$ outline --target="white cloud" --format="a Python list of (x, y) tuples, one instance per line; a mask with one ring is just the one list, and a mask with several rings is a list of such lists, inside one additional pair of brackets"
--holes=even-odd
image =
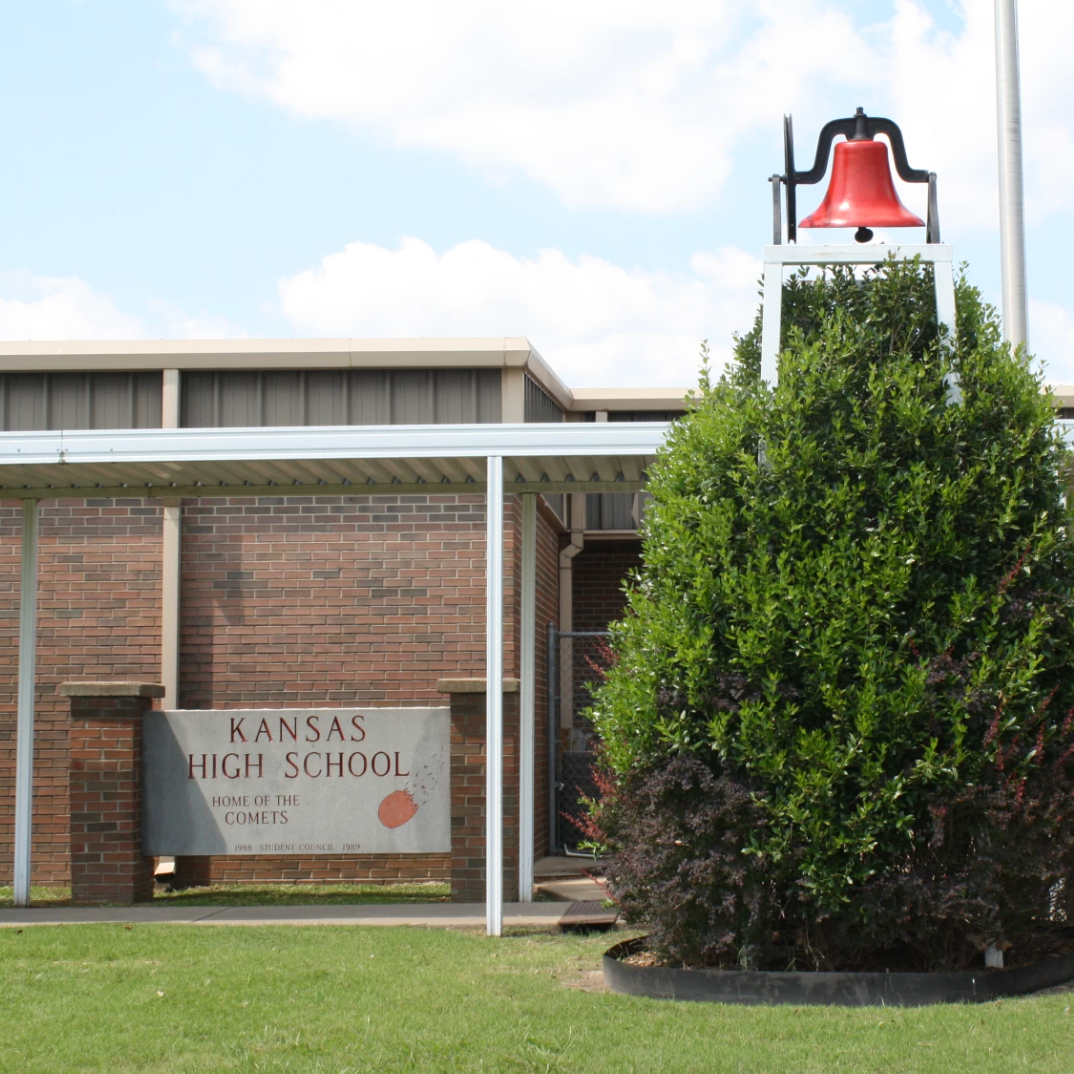
[[(896, 0), (894, 18), (876, 34), (877, 47), (885, 85), (886, 112), (902, 126), (911, 166), (937, 172), (940, 215), (944, 238), (973, 229), (995, 227), (998, 213), (993, 26), (991, 17), (992, 1), (968, 0), (964, 6), (965, 22), (961, 35), (940, 32), (924, 5), (907, 0)], [(902, 185), (905, 200), (914, 199), (914, 208), (924, 217), (924, 188), (919, 186), (906, 198), (911, 188)]]
[[(474, 239), (439, 253), (420, 239), (407, 237), (394, 249), (357, 242), (323, 258), (319, 265), (279, 282), (279, 309), (300, 335), (365, 337), (476, 336), (527, 336), (571, 386), (688, 386), (696, 382), (700, 340), (709, 339), (716, 370), (731, 357), (732, 334), (750, 329), (759, 301), (760, 262), (746, 251), (730, 246), (694, 254), (685, 272), (633, 270), (590, 255), (572, 260), (556, 249), (541, 250), (534, 258), (519, 258)], [(1063, 305), (1030, 299), (1030, 345), (1049, 383), (1074, 384), (1074, 312)]]
[[(685, 272), (633, 270), (590, 255), (572, 260), (556, 249), (542, 250), (534, 258), (519, 258), (475, 239), (440, 253), (416, 238), (404, 238), (396, 250), (357, 242), (278, 284), (278, 308), (299, 335), (377, 337), (526, 335), (571, 386), (689, 386), (696, 381), (700, 340), (710, 339), (716, 369), (730, 358), (732, 333), (750, 328), (758, 303), (759, 260), (732, 246), (694, 254)], [(77, 278), (43, 278), (26, 273), (0, 273), (0, 339), (16, 341), (163, 338), (186, 339), (247, 338), (246, 330), (225, 318), (191, 315), (163, 301), (149, 303), (150, 324), (118, 309), (111, 299)], [(1061, 304), (1030, 299), (1030, 343), (1049, 383), (1074, 384), (1074, 312)]]
[(191, 314), (169, 303), (157, 300), (150, 303), (150, 310), (161, 323), (164, 338), (187, 339), (221, 339), (248, 338), (249, 334), (243, 327), (231, 321), (225, 317), (206, 314)]
[(299, 332), (317, 335), (392, 336), (527, 336), (571, 386), (644, 385), (689, 386), (696, 381), (700, 340), (711, 338), (717, 368), (730, 356), (731, 332), (750, 328), (757, 303), (756, 286), (761, 267), (755, 258), (731, 246), (694, 255), (688, 272), (631, 270), (588, 255), (573, 261), (555, 248), (541, 251), (533, 258), (520, 258), (473, 239), (440, 254), (416, 238), (404, 238), (395, 250), (357, 242), (279, 284), (280, 309)]
[[(946, 237), (998, 226), (997, 144), (994, 18), (994, 0), (964, 0), (957, 5), (965, 19), (959, 35), (939, 30), (925, 3), (897, 0), (894, 18), (875, 37), (881, 76), (885, 83), (884, 105), (906, 133), (911, 164), (938, 172), (941, 217)], [(1074, 5), (1023, 2), (1019, 10), (1024, 165), (1027, 219), (1032, 224), (1057, 211), (1071, 212), (1068, 178), (1074, 163), (1070, 116), (1074, 113), (1074, 79), (1069, 78), (1069, 41), (1074, 35)]]
[(730, 168), (737, 141), (762, 123), (777, 127), (782, 108), (800, 99), (854, 86), (870, 76), (870, 50), (846, 14), (813, 0), (762, 0), (752, 12), (730, 0), (672, 0), (663, 4), (554, 0), (535, 6), (505, 5), (484, 0), (461, 3), (355, 4), (345, 0), (187, 0), (177, 5), (191, 16), (203, 39), (192, 51), (195, 64), (218, 86), (269, 99), (298, 116), (338, 120), (385, 138), (391, 145), (449, 151), (496, 180), (518, 172), (549, 185), (570, 205), (605, 205), (650, 211), (695, 207), (715, 196)]
[(75, 278), (53, 278), (13, 272), (0, 275), (0, 338), (13, 341), (79, 339), (86, 340), (139, 338), (145, 333), (139, 321), (119, 311), (110, 298), (95, 291), (82, 280)]
[(249, 335), (243, 328), (224, 318), (205, 315), (192, 315), (169, 303), (158, 301), (149, 302), (148, 320), (128, 314), (118, 308), (110, 297), (97, 291), (83, 280), (71, 277), (44, 277), (24, 272), (0, 273), (0, 339), (11, 341), (78, 340), (104, 340), (161, 338), (184, 339), (243, 338)]
[[(548, 1), (537, 7), (468, 0), (457, 3), (356, 4), (345, 0), (173, 0), (192, 23), (194, 63), (217, 85), (271, 101), (299, 117), (335, 119), (400, 146), (449, 151), (496, 181), (519, 173), (554, 188), (566, 204), (666, 212), (714, 203), (744, 141), (755, 131), (771, 131), (769, 171), (780, 169), (779, 122), (783, 111), (795, 112), (800, 167), (811, 157), (820, 124), (861, 104), (872, 114), (889, 114), (905, 128), (912, 165), (939, 172), (944, 226), (993, 229), (996, 215), (993, 0), (896, 0), (893, 17), (877, 23), (871, 5), (834, 0), (764, 0), (749, 6), (726, 0), (672, 0), (663, 4)], [(1031, 217), (1067, 207), (1066, 183), (1074, 158), (1069, 116), (1074, 112), (1074, 80), (1069, 78), (1068, 42), (1074, 35), (1074, 4), (1022, 4), (1021, 30), (1028, 199)], [(954, 5), (964, 21), (958, 34), (940, 29), (929, 11)]]

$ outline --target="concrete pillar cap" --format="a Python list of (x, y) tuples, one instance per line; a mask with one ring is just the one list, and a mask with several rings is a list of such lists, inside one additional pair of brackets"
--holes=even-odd
[(58, 692), (65, 697), (98, 697), (133, 698), (163, 698), (165, 691), (164, 686), (158, 683), (127, 681), (64, 682), (59, 685)]

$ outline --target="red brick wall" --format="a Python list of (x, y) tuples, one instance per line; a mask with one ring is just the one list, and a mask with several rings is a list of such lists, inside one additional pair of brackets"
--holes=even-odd
[(621, 588), (627, 573), (640, 565), (640, 542), (590, 540), (584, 549), (573, 559), (573, 629), (579, 631), (591, 631), (604, 630), (611, 621), (621, 618), (626, 602)]
[(181, 631), (182, 672), (180, 705), (185, 708), (285, 707), (312, 705), (403, 705), (444, 699), (435, 690), (439, 677), (484, 674), (484, 496), (317, 497), (184, 501)]
[[(484, 674), (485, 502), (481, 493), (467, 496), (273, 497), (184, 501), (181, 630), (181, 707), (208, 708), (447, 704), (435, 685), (440, 678)], [(217, 882), (447, 879), (448, 856), (354, 856), (183, 858), (178, 864), (178, 879)]]
[(71, 877), (72, 899), (75, 903), (129, 903), (151, 899), (153, 892), (153, 859), (142, 855), (142, 726), (144, 712), (152, 705), (146, 698), (78, 697), (71, 699), (69, 798), (71, 834)]
[[(445, 704), (435, 685), (440, 677), (484, 677), (485, 504), (483, 494), (454, 496), (252, 498), (184, 502), (181, 631), (181, 707), (208, 708)], [(33, 883), (69, 883), (67, 799), (68, 704), (54, 692), (60, 681), (88, 679), (159, 680), (161, 517), (153, 500), (47, 502), (41, 515), (37, 724)], [(0, 511), (0, 617), (8, 644), (0, 649), (0, 883), (10, 883), (12, 854), (20, 505), (6, 502)], [(442, 878), (448, 869), (444, 854), (415, 858), (215, 858), (209, 876), (223, 880)], [(537, 852), (546, 846), (545, 623), (557, 619), (557, 525), (542, 511), (538, 519)], [(505, 595), (505, 676), (518, 676), (518, 499), (508, 496)], [(207, 867), (191, 859), (187, 865), (204, 873)]]
[(285, 857), (224, 856), (183, 858), (177, 881), (189, 883), (228, 883), (309, 882), (323, 883), (360, 881), (364, 883), (380, 883), (446, 881), (450, 878), (450, 854), (431, 854), (409, 857), (398, 855), (328, 855)]
[[(39, 538), (39, 584), (32, 880), (36, 885), (69, 883), (68, 764), (69, 703), (55, 692), (59, 682), (76, 679), (158, 680), (160, 657), (160, 589), (161, 511), (152, 501), (128, 500), (48, 501), (41, 508)], [(14, 813), (14, 786), (21, 504), (5, 501), (0, 507), (0, 649), (0, 883), (11, 883)]]
[[(452, 840), (451, 891), (453, 900), (463, 902), (484, 902), (486, 890), (486, 820), (487, 695), (483, 693), (456, 693), (451, 695), (451, 836)], [(506, 902), (518, 901), (519, 769), (519, 693), (503, 694), (503, 893)]]
[[(506, 496), (504, 510), (504, 630), (503, 673), (505, 677), (517, 677), (520, 671), (521, 555), (521, 500), (516, 496)], [(484, 611), (484, 594), (482, 590), (482, 615)], [(484, 656), (482, 652), (482, 668), (484, 668)], [(484, 636), (482, 632), (482, 645), (484, 645)]]
[[(208, 708), (447, 704), (435, 687), (439, 678), (484, 675), (485, 502), (482, 493), (462, 496), (274, 497), (184, 502), (181, 631), (181, 707)], [(183, 858), (178, 864), (179, 879), (212, 882), (387, 880), (447, 879), (448, 855), (399, 856)]]

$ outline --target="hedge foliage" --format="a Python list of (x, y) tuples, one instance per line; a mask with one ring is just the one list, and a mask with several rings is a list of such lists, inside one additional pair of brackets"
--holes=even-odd
[[(944, 347), (936, 321), (931, 267), (891, 260), (861, 280), (847, 269), (793, 278), (785, 288), (780, 382), (773, 393), (759, 378), (760, 325), (736, 341), (736, 363), (717, 380), (704, 371), (700, 402), (674, 429), (651, 475), (642, 569), (630, 587), (628, 615), (612, 629), (617, 661), (594, 706), (609, 787), (593, 821), (617, 856), (612, 889), (634, 919), (650, 921), (653, 946), (677, 963), (859, 965), (883, 955), (912, 965), (966, 966), (987, 942), (1027, 946), (1043, 922), (1061, 917), (1074, 843), (1074, 601), (1074, 541), (1065, 497), (1069, 460), (1038, 376), (1003, 344), (995, 313), (963, 279), (958, 283), (956, 346)], [(957, 371), (962, 402), (948, 404), (945, 378)]]

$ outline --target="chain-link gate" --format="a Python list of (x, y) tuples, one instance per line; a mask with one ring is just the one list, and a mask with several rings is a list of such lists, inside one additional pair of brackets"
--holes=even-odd
[(577, 848), (583, 836), (575, 821), (587, 812), (581, 798), (594, 798), (598, 791), (592, 775), (594, 735), (592, 725), (582, 714), (592, 701), (591, 689), (602, 682), (612, 659), (606, 631), (560, 632), (550, 623), (548, 630), (549, 824), (551, 853), (580, 853)]

